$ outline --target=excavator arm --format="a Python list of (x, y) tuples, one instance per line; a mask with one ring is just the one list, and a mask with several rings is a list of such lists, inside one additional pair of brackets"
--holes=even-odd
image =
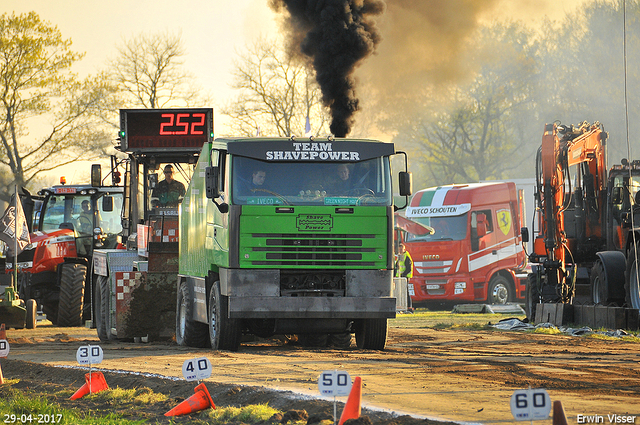
[[(547, 283), (556, 287), (556, 294), (565, 302), (572, 297), (572, 286), (570, 264), (574, 262), (572, 251), (580, 248), (584, 241), (601, 237), (606, 180), (605, 145), (607, 134), (599, 123), (589, 124), (585, 122), (576, 127), (556, 124), (546, 124), (537, 160), (537, 198), (540, 215), (540, 234), (534, 244), (534, 261), (542, 264)], [(569, 232), (565, 225), (565, 211), (570, 208), (574, 213), (572, 220), (573, 229)], [(571, 166), (577, 166), (573, 182), (570, 174)]]

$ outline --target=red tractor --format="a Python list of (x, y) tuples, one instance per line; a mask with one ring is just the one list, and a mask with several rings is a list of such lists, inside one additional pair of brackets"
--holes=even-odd
[[(49, 320), (56, 326), (81, 326), (84, 319), (91, 319), (91, 286), (87, 281), (87, 276), (91, 276), (93, 250), (97, 248), (115, 248), (121, 245), (122, 226), (120, 217), (123, 200), (123, 188), (119, 186), (100, 186), (100, 171), (92, 171), (92, 185), (67, 185), (63, 184), (39, 191), (38, 195), (42, 203), (39, 210), (35, 213), (30, 230), (31, 243), (18, 257), (18, 291), (22, 299), (35, 299)], [(13, 270), (13, 264), (7, 263), (6, 267), (7, 271)]]

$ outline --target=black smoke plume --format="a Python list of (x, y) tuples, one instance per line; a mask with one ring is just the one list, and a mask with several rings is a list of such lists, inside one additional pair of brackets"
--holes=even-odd
[(330, 108), (332, 119), (330, 130), (336, 137), (345, 137), (350, 131), (354, 122), (354, 115), (360, 106), (355, 91), (355, 81), (353, 74), (356, 68), (362, 60), (374, 52), (381, 39), (373, 17), (384, 12), (385, 6), (383, 0), (270, 0), (273, 10), (280, 11), (284, 8), (289, 12), (286, 27), (294, 41), (300, 41), (296, 48), (312, 60), (318, 82), (322, 91), (324, 104)]

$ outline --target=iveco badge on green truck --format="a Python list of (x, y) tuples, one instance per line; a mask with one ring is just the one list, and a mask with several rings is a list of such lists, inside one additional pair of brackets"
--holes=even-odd
[[(349, 346), (353, 332), (359, 348), (384, 349), (387, 337), (387, 319), (395, 317), (396, 301), (393, 295), (393, 196), (390, 157), (397, 154), (393, 144), (370, 140), (345, 139), (303, 140), (279, 138), (229, 138), (206, 143), (180, 209), (180, 227), (176, 338), (179, 344), (199, 347), (210, 346), (214, 349), (238, 350), (243, 333), (266, 337), (276, 334), (297, 335), (303, 344)], [(406, 155), (404, 172), (399, 173), (399, 189), (402, 196), (410, 195), (410, 174), (406, 172)]]

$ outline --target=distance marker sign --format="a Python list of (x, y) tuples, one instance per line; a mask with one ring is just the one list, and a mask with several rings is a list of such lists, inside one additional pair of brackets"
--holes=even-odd
[(345, 371), (331, 370), (333, 371), (326, 371), (322, 372), (318, 379), (318, 387), (321, 394), (327, 396), (348, 396), (351, 390), (352, 382), (349, 373)]
[(545, 389), (525, 389), (513, 391), (510, 403), (512, 414), (516, 421), (537, 420), (549, 419), (549, 415), (551, 410), (551, 403), (549, 395)]
[(103, 360), (103, 351), (101, 347), (96, 345), (88, 345), (86, 346), (82, 346), (78, 348), (76, 355), (77, 362), (82, 365), (100, 364)]
[(210, 361), (207, 357), (202, 357), (186, 360), (183, 364), (182, 369), (183, 377), (188, 381), (192, 381), (206, 379), (211, 376), (212, 368)]
[(10, 349), (8, 341), (5, 339), (0, 339), (0, 358), (3, 358), (8, 356)]

